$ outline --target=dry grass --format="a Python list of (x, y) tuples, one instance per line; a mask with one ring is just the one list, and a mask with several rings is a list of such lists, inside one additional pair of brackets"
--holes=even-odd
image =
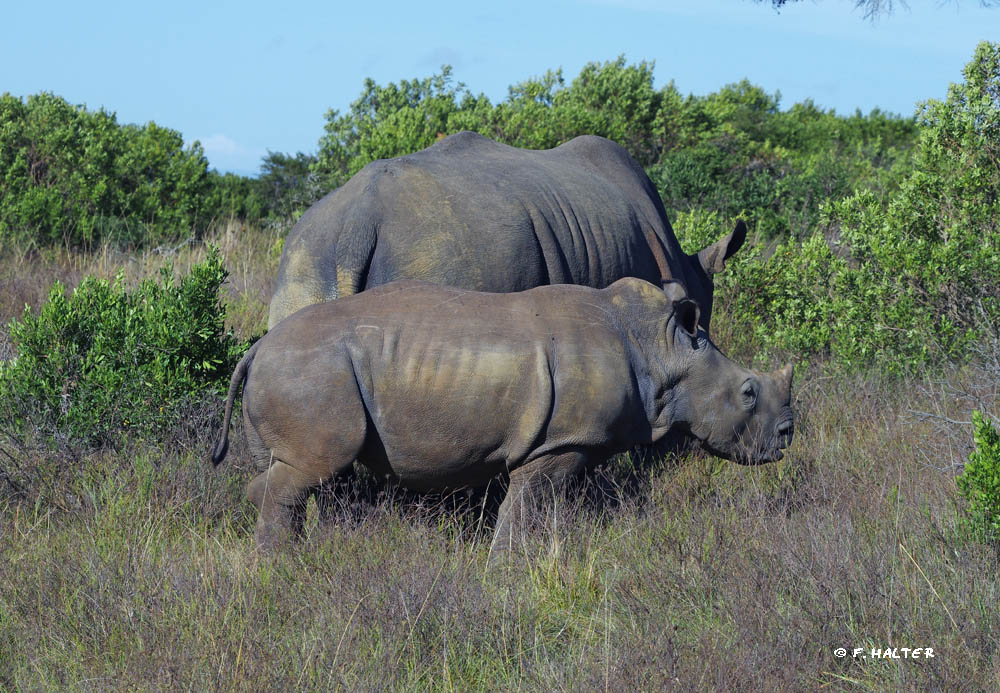
[(215, 228), (199, 242), (185, 242), (134, 253), (124, 252), (109, 242), (92, 252), (82, 252), (58, 248), (25, 251), (15, 246), (0, 246), (0, 324), (4, 325), (0, 338), (0, 357), (12, 348), (6, 342), (6, 326), (11, 318), (19, 317), (26, 306), (37, 309), (45, 300), (53, 283), (58, 280), (71, 290), (87, 275), (111, 280), (121, 273), (127, 283), (134, 285), (144, 278), (155, 277), (166, 263), (172, 263), (175, 273), (186, 273), (193, 264), (204, 261), (207, 244), (219, 245), (230, 274), (227, 284), (227, 311), (238, 337), (260, 334), (266, 329), (267, 307), (272, 293), (280, 255), (282, 238), (281, 229), (248, 228), (233, 220)]
[[(509, 560), (489, 563), (489, 522), (475, 511), (491, 498), (429, 499), (402, 493), (357, 493), (332, 526), (320, 526), (312, 515), (304, 543), (265, 557), (252, 548), (253, 515), (241, 494), (253, 468), (237, 429), (228, 462), (216, 471), (205, 462), (218, 422), (201, 415), (160, 449), (33, 459), (37, 465), (70, 465), (60, 506), (0, 499), (0, 689), (19, 690), (413, 690), (996, 690), (1000, 685), (1000, 588), (995, 551), (963, 540), (957, 530), (955, 477), (971, 448), (970, 409), (1000, 414), (1000, 373), (985, 353), (980, 368), (956, 369), (942, 377), (884, 382), (874, 377), (830, 377), (820, 369), (797, 375), (797, 436), (784, 462), (750, 469), (699, 455), (638, 469), (624, 457), (549, 516)], [(262, 234), (252, 239), (230, 229), (216, 236), (229, 262), (234, 325), (245, 336), (261, 329), (277, 256), (269, 251), (276, 241)], [(36, 269), (13, 281), (23, 301), (40, 301), (44, 276), (68, 278), (103, 267), (108, 277), (124, 266), (131, 281), (155, 270), (162, 257), (152, 254), (140, 259), (10, 258)], [(931, 659), (873, 659), (871, 648), (934, 648)], [(197, 259), (199, 248), (182, 248), (172, 255), (180, 269)]]
[[(971, 439), (966, 427), (941, 428), (940, 420), (914, 420), (907, 409), (962, 415), (957, 400), (942, 402), (926, 383), (883, 384), (872, 380), (805, 379), (799, 387), (800, 432), (785, 462), (749, 469), (697, 455), (637, 476), (624, 460), (607, 471), (600, 489), (629, 488), (617, 502), (569, 501), (505, 562), (488, 564), (489, 529), (448, 503), (429, 506), (406, 494), (383, 496), (323, 527), (311, 520), (307, 541), (271, 557), (252, 549), (252, 516), (239, 490), (251, 471), (245, 451), (237, 445), (227, 466), (213, 471), (193, 452), (77, 460), (85, 502), (69, 511), (7, 503), (0, 531), (0, 685), (15, 689), (117, 689), (128, 684), (151, 689), (508, 689), (833, 690), (992, 690), (1000, 683), (997, 556), (985, 547), (964, 543), (956, 533), (954, 475)], [(871, 648), (933, 648), (933, 659), (871, 659)], [(955, 374), (952, 384), (975, 390), (974, 374)], [(865, 658), (835, 657), (837, 647), (864, 649)], [(205, 450), (215, 431), (204, 430)]]

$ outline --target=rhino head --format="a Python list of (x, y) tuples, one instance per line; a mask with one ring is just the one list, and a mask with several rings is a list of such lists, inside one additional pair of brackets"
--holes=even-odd
[(697, 303), (688, 298), (684, 289), (677, 284), (669, 283), (663, 287), (674, 308), (664, 327), (667, 357), (663, 363), (666, 381), (679, 383), (669, 394), (671, 399), (664, 409), (673, 417), (672, 437), (679, 433), (698, 444), (709, 453), (743, 464), (759, 464), (782, 459), (784, 449), (790, 445), (794, 430), (794, 420), (791, 404), (792, 364), (768, 374), (744, 368), (728, 358), (713, 344), (704, 330), (699, 328), (700, 311)]
[(725, 379), (726, 385), (710, 391), (696, 389), (691, 392), (692, 406), (701, 413), (690, 427), (690, 433), (709, 453), (744, 464), (759, 464), (782, 459), (784, 449), (790, 445), (794, 430), (794, 419), (790, 403), (792, 368), (790, 364), (773, 373), (764, 374), (741, 368), (726, 358), (726, 364), (718, 363), (719, 367), (731, 372), (730, 377)]

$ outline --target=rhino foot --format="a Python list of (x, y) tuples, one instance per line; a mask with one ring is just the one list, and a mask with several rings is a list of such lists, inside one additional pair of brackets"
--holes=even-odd
[(255, 536), (258, 547), (266, 550), (275, 548), (301, 536), (305, 517), (306, 504), (314, 488), (320, 486), (321, 480), (312, 477), (278, 460), (274, 460), (268, 470), (260, 474), (251, 481), (247, 490), (248, 499), (259, 509)]

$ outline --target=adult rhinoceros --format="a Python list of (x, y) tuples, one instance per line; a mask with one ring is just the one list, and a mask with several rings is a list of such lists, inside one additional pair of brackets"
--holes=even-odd
[(675, 281), (662, 288), (631, 277), (602, 290), (570, 285), (546, 286), (519, 293), (488, 294), (412, 281), (397, 282), (336, 301), (310, 306), (281, 322), (246, 353), (232, 376), (222, 431), (212, 458), (216, 465), (225, 457), (234, 398), (245, 379), (243, 399), (244, 431), (253, 456), (264, 471), (250, 483), (247, 494), (259, 510), (257, 541), (266, 545), (301, 530), (307, 496), (320, 485), (349, 470), (354, 460), (410, 488), (428, 490), (484, 485), (498, 475), (509, 475), (509, 489), (501, 507), (495, 540), (505, 545), (519, 525), (524, 499), (556, 488), (617, 452), (657, 441), (678, 428), (715, 454), (749, 464), (780, 459), (794, 431), (790, 399), (791, 365), (771, 376), (749, 371), (725, 358), (698, 327), (698, 307)]
[(566, 283), (602, 288), (629, 275), (659, 284), (667, 280), (679, 281), (702, 309), (701, 324), (707, 331), (711, 314), (713, 286), (711, 277), (745, 241), (746, 228), (741, 220), (731, 234), (691, 256), (682, 252), (654, 186), (636, 161), (619, 144), (597, 136), (581, 136), (550, 150), (525, 150), (503, 145), (471, 132), (461, 132), (412, 155), (370, 163), (341, 187), (314, 204), (297, 223), (286, 241), (269, 314), (269, 328), (304, 306), (348, 296), (398, 279), (416, 279), (473, 290), (507, 293), (544, 285)]

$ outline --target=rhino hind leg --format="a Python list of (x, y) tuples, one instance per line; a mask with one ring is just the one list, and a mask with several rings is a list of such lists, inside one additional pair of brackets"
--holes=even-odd
[(491, 552), (504, 552), (522, 541), (524, 531), (529, 523), (532, 510), (552, 505), (572, 480), (579, 478), (593, 462), (583, 450), (571, 450), (538, 458), (512, 471), (506, 496), (500, 507)]
[(258, 518), (255, 535), (258, 546), (262, 548), (273, 548), (301, 535), (307, 502), (311, 492), (321, 481), (317, 478), (279, 460), (275, 459), (267, 470), (261, 473), (250, 482), (247, 489), (247, 497), (258, 509)]

